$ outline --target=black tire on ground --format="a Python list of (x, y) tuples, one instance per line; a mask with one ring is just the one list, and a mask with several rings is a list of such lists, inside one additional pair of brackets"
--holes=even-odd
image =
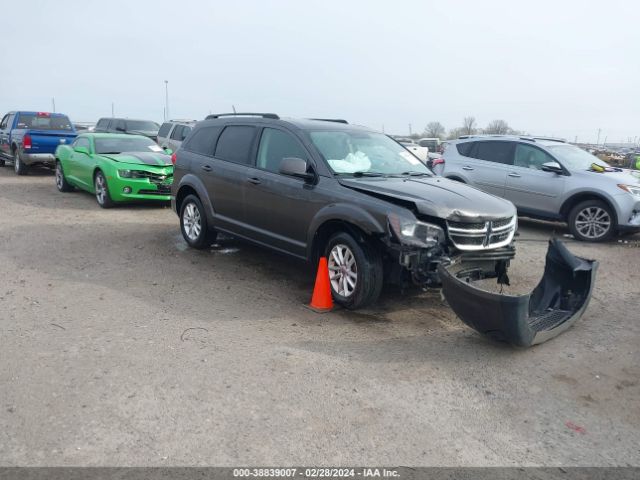
[(99, 169), (94, 176), (94, 186), (97, 203), (103, 208), (111, 208), (116, 205), (111, 198), (108, 185), (106, 178), (102, 172)]
[(568, 219), (568, 225), (571, 232), (576, 239), (589, 242), (601, 242), (609, 240), (617, 232), (617, 227), (615, 214), (609, 206), (605, 202), (598, 200), (586, 200), (576, 205), (569, 214)]
[(0, 159), (0, 167), (6, 166), (5, 165), (5, 160), (1, 158)]
[(67, 182), (61, 163), (58, 159), (56, 162), (55, 172), (56, 186), (60, 192), (70, 192), (74, 190), (74, 187)]
[(200, 199), (195, 195), (189, 195), (183, 200), (180, 211), (180, 221), (181, 231), (184, 239), (190, 247), (198, 249), (204, 249), (209, 247), (216, 240), (217, 234), (214, 230), (209, 228), (206, 213)]
[[(327, 243), (324, 253), (330, 266), (331, 290), (335, 302), (349, 309), (358, 309), (374, 303), (379, 297), (383, 283), (383, 266), (381, 254), (374, 246), (367, 242), (358, 242), (351, 234), (344, 232), (338, 232), (331, 237)], [(339, 260), (334, 256), (332, 261), (334, 247), (338, 249), (345, 247), (350, 251), (355, 261), (355, 268), (356, 280), (355, 287), (351, 293), (345, 291), (352, 285), (346, 287), (342, 283), (342, 290), (340, 290), (341, 281), (344, 282), (347, 267), (336, 276)]]
[(29, 167), (22, 161), (20, 151), (17, 147), (14, 151), (14, 170), (17, 175), (25, 175), (28, 173)]

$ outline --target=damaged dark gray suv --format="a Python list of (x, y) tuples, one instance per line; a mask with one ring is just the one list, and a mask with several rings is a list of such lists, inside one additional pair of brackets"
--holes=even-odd
[(183, 237), (192, 248), (207, 248), (215, 239), (217, 232), (223, 232), (315, 263), (320, 256), (327, 256), (332, 293), (336, 302), (352, 310), (370, 304), (378, 298), (384, 282), (434, 287), (441, 285), (448, 266), (458, 263), (473, 267), (467, 275), (473, 279), (491, 277), (507, 283), (507, 267), (515, 252), (513, 240), (517, 225), (516, 210), (512, 203), (461, 183), (434, 176), (422, 162), (399, 143), (383, 134), (339, 120), (306, 120), (280, 119), (276, 114), (217, 114), (199, 123), (174, 157), (175, 168), (172, 195), (173, 208), (179, 216)]

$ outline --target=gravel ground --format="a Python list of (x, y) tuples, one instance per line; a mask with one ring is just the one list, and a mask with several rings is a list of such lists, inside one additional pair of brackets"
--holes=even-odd
[[(1, 168), (0, 181), (0, 465), (268, 465), (309, 464), (483, 466), (567, 465), (640, 466), (640, 330), (638, 307), (640, 300), (640, 236), (624, 237), (629, 242), (592, 245), (568, 241), (572, 252), (601, 261), (594, 295), (586, 314), (574, 327), (552, 341), (524, 351), (487, 340), (462, 324), (434, 293), (387, 291), (377, 307), (359, 313), (337, 311), (319, 316), (304, 307), (311, 295), (313, 274), (304, 264), (228, 238), (209, 251), (191, 251), (181, 239), (176, 215), (168, 208), (140, 206), (102, 210), (88, 193), (58, 194), (51, 174), (45, 171), (17, 178), (10, 168)], [(522, 220), (518, 254), (510, 272), (512, 282), (532, 288), (542, 274), (547, 238), (567, 232), (561, 225)]]

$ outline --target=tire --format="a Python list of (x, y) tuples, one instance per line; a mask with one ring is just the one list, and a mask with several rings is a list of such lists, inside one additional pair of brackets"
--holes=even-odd
[(1, 158), (0, 159), (0, 167), (4, 167), (5, 165), (5, 160)]
[(188, 195), (182, 203), (180, 211), (180, 221), (181, 231), (184, 239), (190, 247), (197, 249), (204, 249), (209, 247), (216, 239), (217, 233), (209, 228), (205, 210), (199, 198), (194, 195)]
[(374, 303), (379, 297), (383, 282), (383, 267), (380, 252), (368, 243), (358, 243), (350, 233), (340, 232), (333, 235), (326, 244), (325, 253), (329, 267), (329, 271), (331, 290), (335, 302), (349, 309), (358, 309)]
[(94, 184), (96, 199), (100, 207), (105, 208), (112, 208), (115, 204), (110, 196), (109, 190), (106, 178), (102, 171), (98, 170), (94, 177)]
[(28, 172), (29, 166), (25, 165), (21, 158), (21, 156), (19, 148), (14, 149), (14, 170), (16, 174), (22, 176), (27, 174)]
[(587, 200), (576, 205), (571, 211), (568, 217), (568, 222), (569, 228), (574, 237), (581, 241), (592, 242), (603, 242), (609, 240), (616, 233), (617, 227), (615, 215), (611, 208), (605, 202), (598, 200)]
[(68, 183), (64, 174), (61, 163), (58, 159), (55, 165), (55, 170), (56, 186), (60, 192), (70, 192), (74, 190), (74, 187)]

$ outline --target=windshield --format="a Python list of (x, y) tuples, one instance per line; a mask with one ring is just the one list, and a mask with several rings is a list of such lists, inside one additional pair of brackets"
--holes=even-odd
[(146, 121), (126, 120), (126, 126), (128, 131), (158, 131), (160, 127), (157, 123), (150, 121)]
[(353, 131), (310, 131), (309, 135), (313, 143), (327, 162), (332, 171), (337, 174), (378, 174), (382, 175), (419, 174), (430, 175), (429, 169), (416, 157), (396, 142), (383, 134)]
[(606, 167), (610, 166), (609, 164), (597, 157), (580, 148), (573, 145), (563, 144), (561, 145), (555, 145), (547, 147), (566, 168), (570, 170), (590, 170), (593, 163)]
[(22, 129), (54, 130), (72, 130), (72, 125), (68, 117), (64, 116), (49, 116), (49, 114), (26, 114), (22, 113), (18, 115), (17, 128)]
[(124, 138), (95, 138), (95, 150), (97, 154), (116, 154), (124, 152), (148, 152), (165, 153), (163, 149), (150, 139), (143, 137), (131, 136)]

